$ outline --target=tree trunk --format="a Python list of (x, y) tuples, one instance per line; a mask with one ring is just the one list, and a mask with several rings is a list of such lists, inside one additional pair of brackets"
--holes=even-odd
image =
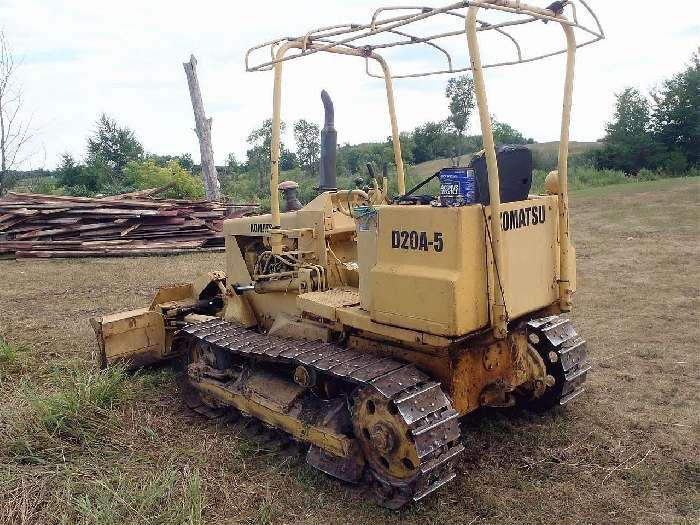
[(265, 167), (264, 163), (260, 162), (258, 162), (259, 168), (258, 167), (259, 181), (259, 190), (261, 193), (264, 192), (265, 188), (266, 176)]
[(183, 64), (188, 82), (189, 90), (195, 117), (196, 128), (195, 130), (200, 143), (201, 165), (204, 178), (206, 195), (207, 200), (214, 201), (221, 201), (220, 188), (214, 158), (211, 140), (211, 134), (212, 118), (206, 118), (200, 89), (196, 71), (196, 66), (197, 62), (195, 56), (191, 55), (190, 61)]
[(0, 196), (4, 195), (5, 189), (7, 170), (6, 162), (7, 154), (4, 114), (3, 107), (2, 93), (0, 93)]

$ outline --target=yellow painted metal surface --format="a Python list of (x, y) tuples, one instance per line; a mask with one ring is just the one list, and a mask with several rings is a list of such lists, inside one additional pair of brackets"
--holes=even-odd
[(398, 479), (407, 479), (415, 476), (420, 462), (415, 444), (409, 427), (392, 404), (379, 394), (370, 390), (364, 390), (357, 401), (353, 419), (356, 435), (368, 464), (375, 466), (378, 470)]
[(150, 309), (155, 309), (158, 305), (175, 301), (180, 302), (194, 302), (195, 300), (193, 288), (192, 284), (186, 284), (170, 287), (166, 287), (159, 289), (151, 303)]
[(477, 205), (457, 208), (439, 208), (428, 206), (381, 206), (379, 210), (377, 261), (371, 273), (372, 298), (371, 317), (375, 322), (448, 337), (459, 337), (481, 329), (489, 324), (489, 295), (505, 290), (505, 307), (510, 319), (547, 307), (558, 300), (558, 243), (557, 196), (542, 196), (501, 206), (500, 224), (504, 248), (502, 256), (504, 263), (495, 268), (486, 264), (493, 240), (486, 230), (491, 212)]
[(359, 351), (388, 356), (413, 364), (441, 383), (446, 393), (450, 396), (453, 406), (462, 416), (482, 406), (492, 404), (494, 399), (501, 397), (508, 400), (510, 394), (517, 389), (527, 388), (530, 383), (545, 382), (546, 370), (540, 357), (528, 349), (527, 339), (524, 331), (510, 332), (506, 340), (496, 340), (488, 331), (484, 336), (465, 343), (455, 348), (437, 348), (420, 345), (410, 348), (373, 335), (363, 336), (351, 336), (347, 342), (350, 347)]
[(505, 397), (527, 383), (538, 380), (543, 381), (546, 373), (540, 358), (533, 355), (528, 350), (525, 332), (510, 332), (506, 339), (500, 340), (485, 341), (473, 347), (454, 353), (451, 365), (452, 378), (449, 389), (454, 408), (463, 415), (473, 411), (482, 406), (488, 405), (495, 392), (499, 392)]
[[(491, 251), (489, 258), (490, 269), (492, 275), (505, 271), (508, 262), (503, 256), (502, 230), (498, 216), (501, 211), (499, 170), (492, 127), (492, 118), (489, 111), (480, 50), (477, 34), (477, 14), (479, 7), (471, 6), (468, 11), (465, 28), (474, 83), (474, 89), (479, 113), (482, 136), (488, 171), (488, 181), (490, 200), (490, 207), (494, 213), (491, 217), (490, 231), (491, 235), (489, 240)], [(494, 329), (494, 335), (498, 338), (504, 338), (507, 333), (507, 318), (506, 307), (504, 303), (505, 287), (503, 280), (495, 278), (491, 283), (490, 308), (491, 325)]]
[(423, 331), (408, 329), (376, 322), (371, 319), (370, 313), (357, 306), (355, 307), (349, 307), (339, 308), (336, 313), (338, 321), (343, 325), (361, 330), (381, 337), (412, 344), (422, 344), (434, 347), (446, 347), (451, 345), (454, 341), (448, 338), (431, 334)]
[(505, 264), (500, 276), (504, 285), (506, 310), (510, 319), (516, 319), (524, 314), (539, 310), (557, 301), (559, 296), (558, 283), (559, 263), (557, 196), (543, 196), (520, 202), (502, 204), (500, 219), (504, 249), (503, 257)]
[[(290, 239), (298, 239), (300, 250), (305, 252), (304, 259), (311, 264), (323, 266), (327, 272), (328, 284), (332, 287), (343, 286), (357, 282), (357, 272), (344, 267), (343, 263), (357, 259), (357, 251), (354, 240), (355, 220), (339, 212), (333, 206), (331, 193), (323, 193), (299, 211), (280, 214), (280, 223), (288, 243)], [(227, 220), (224, 225), (226, 248), (226, 272), (229, 284), (247, 285), (253, 281), (251, 265), (246, 261), (245, 248), (257, 240), (264, 245), (269, 242), (270, 233), (273, 228), (273, 215), (256, 216)], [(251, 293), (244, 295), (260, 326), (269, 330), (278, 315), (294, 315), (300, 313), (297, 304), (298, 290), (267, 294)]]
[(483, 327), (489, 322), (486, 271), (485, 230), (481, 207), (438, 208), (429, 206), (381, 206), (379, 210), (379, 229), (377, 262), (371, 273), (373, 295), (371, 317), (377, 322), (444, 336), (459, 336)]
[(307, 425), (298, 419), (282, 412), (272, 403), (270, 407), (263, 399), (255, 400), (237, 392), (226, 388), (221, 384), (215, 381), (203, 378), (200, 382), (193, 383), (194, 387), (201, 391), (212, 395), (217, 399), (229, 404), (242, 411), (251, 415), (264, 422), (277, 428), (281, 429), (300, 440), (317, 445), (333, 455), (340, 457), (347, 457), (350, 453), (354, 440), (344, 435), (338, 434), (326, 428)]
[(257, 325), (257, 320), (247, 297), (238, 295), (233, 291), (229, 291), (225, 298), (224, 318), (228, 321), (235, 322), (247, 328), (253, 327)]
[(376, 215), (368, 215), (366, 218), (362, 218), (357, 221), (357, 254), (359, 269), (359, 287), (360, 299), (362, 308), (366, 310), (371, 310), (372, 298), (372, 287), (371, 272), (376, 264), (377, 258), (377, 250), (378, 224)]
[(313, 292), (300, 295), (297, 299), (297, 303), (300, 309), (315, 316), (334, 321), (338, 321), (337, 314), (339, 308), (357, 306), (360, 302), (360, 297), (357, 288), (339, 287), (323, 292)]
[[(232, 297), (226, 301), (232, 306), (227, 310), (228, 320), (237, 321), (245, 325), (251, 324), (253, 317), (259, 326), (265, 329), (269, 329), (279, 314), (294, 315), (298, 313), (298, 309), (296, 305), (296, 294), (286, 294), (282, 293), (270, 294), (262, 294), (250, 293), (245, 296), (245, 305)], [(229, 286), (236, 284), (243, 285), (252, 283), (252, 277), (241, 252), (236, 236), (233, 232), (244, 230), (258, 229), (258, 225), (251, 228), (251, 224), (269, 224), (264, 222), (252, 222), (248, 220), (242, 224), (237, 223), (245, 219), (225, 221), (226, 242), (226, 270)]]
[(167, 352), (165, 326), (163, 316), (158, 312), (144, 308), (137, 310), (108, 315), (100, 318), (92, 319), (91, 323), (96, 332), (100, 353), (100, 364), (104, 367), (120, 362), (128, 362), (135, 367), (158, 362), (166, 357)]

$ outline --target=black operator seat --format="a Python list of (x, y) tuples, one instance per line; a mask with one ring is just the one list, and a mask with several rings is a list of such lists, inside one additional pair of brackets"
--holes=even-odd
[[(533, 161), (531, 149), (523, 145), (504, 145), (496, 150), (499, 172), (501, 202), (506, 203), (527, 200), (532, 186), (533, 168)], [(490, 204), (487, 163), (485, 153), (481, 153), (473, 158), (469, 166), (475, 170), (477, 185), (477, 202), (486, 205)]]

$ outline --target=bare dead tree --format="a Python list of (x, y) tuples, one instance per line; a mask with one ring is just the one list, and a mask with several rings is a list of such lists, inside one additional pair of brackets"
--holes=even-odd
[(23, 120), (21, 116), (23, 105), (23, 95), (21, 87), (15, 81), (17, 66), (8, 40), (4, 32), (0, 29), (0, 196), (8, 190), (11, 183), (11, 173), (18, 166), (27, 160), (31, 154), (27, 152), (27, 147), (33, 137), (30, 119)]
[(197, 62), (193, 54), (189, 60), (191, 61), (183, 63), (187, 78), (195, 118), (196, 128), (195, 130), (200, 143), (200, 148), (202, 172), (204, 177), (206, 198), (211, 201), (221, 201), (220, 187), (218, 176), (215, 164), (211, 138), (211, 133), (212, 119), (206, 117), (196, 71), (196, 66)]

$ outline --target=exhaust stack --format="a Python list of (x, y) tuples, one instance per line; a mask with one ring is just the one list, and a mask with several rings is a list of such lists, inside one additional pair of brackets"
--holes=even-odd
[(328, 93), (323, 89), (321, 96), (324, 107), (324, 126), (321, 132), (320, 180), (319, 183), (319, 192), (337, 191), (336, 165), (337, 149), (337, 132), (334, 126), (334, 105)]

